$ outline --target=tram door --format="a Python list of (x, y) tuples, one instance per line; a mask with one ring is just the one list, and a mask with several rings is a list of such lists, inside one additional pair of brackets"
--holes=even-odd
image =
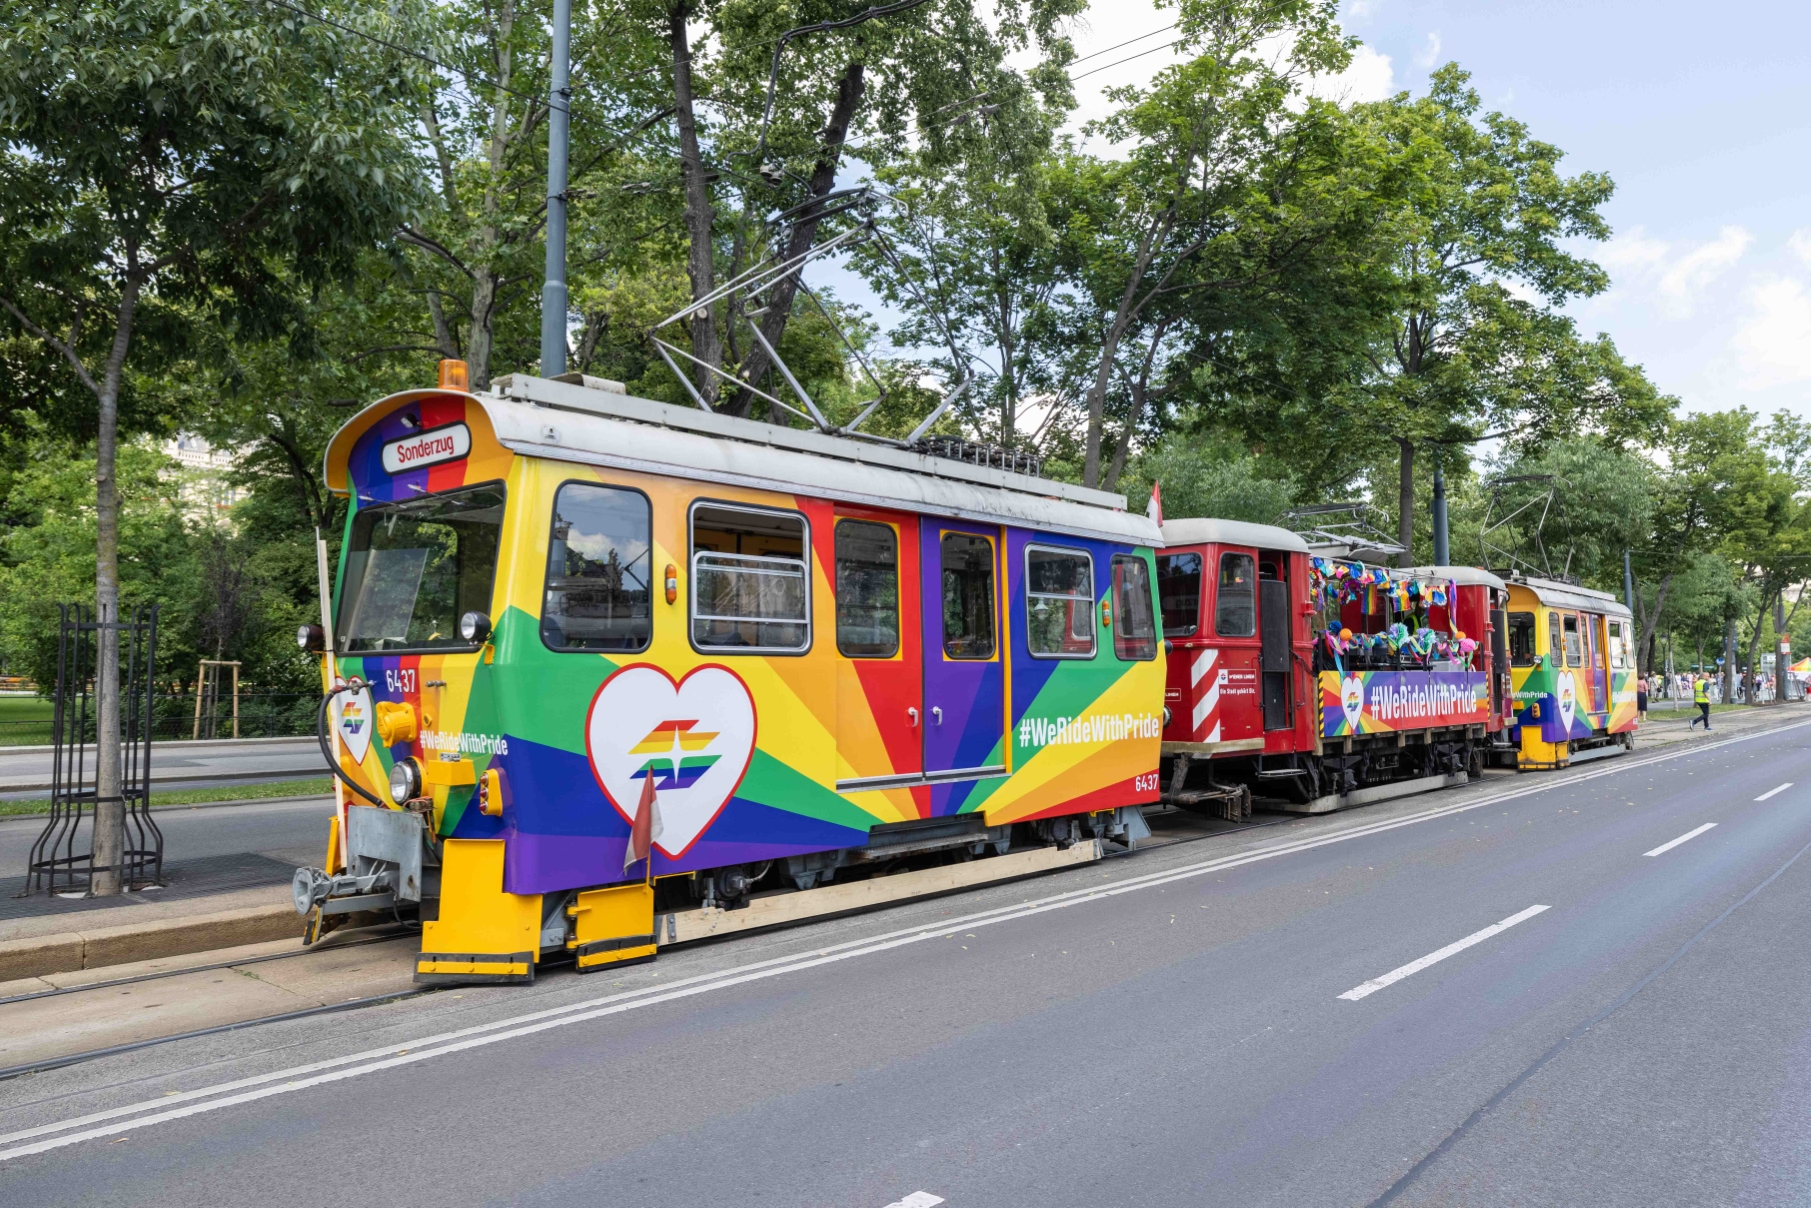
[(924, 696), (923, 755), (925, 775), (934, 779), (959, 779), (951, 773), (972, 772), (978, 774), (1003, 770), (1005, 632), (1000, 611), (1002, 533), (998, 527), (924, 518), (921, 527)]
[(1288, 584), (1277, 575), (1278, 562), (1267, 556), (1263, 562), (1260, 574), (1260, 660), (1263, 724), (1266, 731), (1287, 729), (1290, 724), (1290, 618)]
[(1510, 702), (1512, 691), (1510, 665), (1507, 649), (1507, 615), (1505, 609), (1493, 606), (1490, 615), (1489, 651), (1490, 681), (1492, 688), (1492, 712), (1506, 725), (1511, 721)]
[(1590, 648), (1589, 652), (1592, 684), (1592, 711), (1606, 714), (1604, 721), (1607, 725), (1607, 714), (1611, 706), (1607, 672), (1608, 652), (1609, 648), (1605, 638), (1605, 617), (1593, 614), (1584, 614)]
[(839, 788), (850, 791), (865, 783), (917, 776), (923, 769), (923, 675), (921, 607), (919, 593), (919, 522), (917, 516), (855, 507), (838, 507), (832, 536), (836, 614)]

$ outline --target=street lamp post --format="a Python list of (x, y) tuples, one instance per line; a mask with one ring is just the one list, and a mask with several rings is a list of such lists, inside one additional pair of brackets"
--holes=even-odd
[(567, 211), (567, 184), (569, 141), (569, 111), (571, 91), (569, 86), (570, 0), (553, 0), (545, 272), (542, 296), (541, 377), (551, 378), (566, 372), (566, 328), (568, 301), (566, 279)]

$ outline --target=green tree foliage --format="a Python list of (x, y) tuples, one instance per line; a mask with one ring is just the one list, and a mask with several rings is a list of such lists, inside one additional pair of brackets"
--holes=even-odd
[[(1535, 574), (1545, 570), (1571, 575), (1592, 586), (1622, 596), (1624, 551), (1645, 545), (1653, 528), (1660, 475), (1651, 461), (1597, 436), (1581, 435), (1556, 439), (1537, 452), (1505, 462), (1491, 478), (1504, 480), (1495, 492), (1494, 516), (1498, 519), (1521, 513), (1491, 540), (1499, 547), (1513, 550)], [(1502, 565), (1484, 549), (1483, 516), (1473, 512), (1475, 528), (1453, 535), (1461, 551), (1475, 551), (1481, 565)], [(1538, 531), (1549, 565), (1530, 565), (1536, 556), (1532, 537), (1536, 522), (1544, 516)]]
[(1466, 73), (1451, 64), (1434, 72), (1426, 97), (1403, 95), (1362, 108), (1407, 176), (1408, 187), (1385, 220), (1392, 223), (1394, 301), (1373, 348), (1370, 416), (1399, 446), (1398, 520), (1403, 544), (1412, 544), (1415, 454), (1427, 441), (1458, 442), (1493, 435), (1531, 446), (1557, 434), (1591, 427), (1618, 435), (1652, 428), (1668, 407), (1640, 373), (1624, 366), (1607, 337), (1587, 342), (1558, 308), (1571, 299), (1598, 294), (1609, 282), (1601, 267), (1569, 250), (1575, 239), (1606, 239), (1610, 228), (1599, 212), (1614, 187), (1603, 173), (1560, 174), (1561, 150), (1532, 137), (1524, 124), (1495, 111), (1484, 114)]
[[(0, 213), (0, 312), (67, 362), (71, 392), (85, 391), (96, 400), (95, 599), (103, 623), (119, 615), (120, 541), (117, 466), (120, 402), (128, 368), (140, 375), (187, 352), (199, 321), (261, 334), (283, 328), (288, 317), (285, 270), (319, 281), (347, 268), (362, 249), (387, 236), (415, 201), (411, 176), (386, 165), (407, 161), (406, 139), (393, 111), (410, 100), (414, 73), (393, 53), (332, 26), (213, 0), (113, 0), (106, 4), (12, 2), (0, 6)], [(115, 866), (124, 828), (119, 797), (118, 630), (103, 627), (100, 634), (96, 857)], [(392, 36), (405, 21), (386, 12), (328, 6), (355, 29)], [(97, 874), (97, 892), (115, 892), (117, 874)]]
[[(1007, 53), (1036, 44), (1044, 53), (1068, 54), (1057, 23), (1080, 7), (1072, 0), (1002, 0), (988, 13), (969, 0), (908, 0), (855, 12), (816, 0), (784, 5), (727, 0), (632, 8), (646, 34), (662, 33), (670, 46), (672, 96), (690, 302), (699, 304), (754, 265), (803, 257), (839, 220), (833, 196), (856, 133), (867, 135), (860, 154), (871, 163), (881, 163), (907, 144), (907, 131), (916, 130), (933, 150), (955, 141), (948, 129), (958, 109), (981, 107), (994, 87), (1019, 86), (1004, 66)], [(695, 305), (683, 323), (693, 390), (718, 409), (747, 415), (773, 367), (765, 346), (780, 347), (798, 301), (798, 279), (790, 276), (761, 291), (758, 300), (734, 291), (712, 305)]]
[(1140, 455), (1127, 470), (1128, 497), (1134, 506), (1142, 506), (1150, 496), (1153, 485), (1159, 485), (1166, 518), (1211, 517), (1274, 525), (1282, 523), (1285, 513), (1299, 501), (1297, 485), (1285, 467), (1249, 455), (1234, 441), (1224, 438), (1208, 441), (1171, 437)]

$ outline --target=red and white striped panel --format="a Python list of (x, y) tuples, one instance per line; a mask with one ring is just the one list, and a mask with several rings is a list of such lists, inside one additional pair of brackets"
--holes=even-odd
[(1216, 742), (1220, 740), (1221, 728), (1219, 713), (1221, 687), (1225, 679), (1225, 670), (1216, 666), (1221, 652), (1214, 648), (1204, 648), (1197, 653), (1190, 667), (1190, 697), (1192, 708), (1189, 742)]

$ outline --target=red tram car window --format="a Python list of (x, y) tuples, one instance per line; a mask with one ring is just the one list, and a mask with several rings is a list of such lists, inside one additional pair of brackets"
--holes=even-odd
[(1169, 638), (1193, 636), (1198, 631), (1200, 620), (1202, 576), (1202, 558), (1199, 553), (1161, 554), (1157, 560), (1157, 575), (1159, 598), (1164, 635)]
[(1256, 634), (1256, 585), (1255, 563), (1252, 555), (1240, 553), (1224, 553), (1221, 557), (1215, 607), (1215, 634), (1224, 637), (1250, 637)]

